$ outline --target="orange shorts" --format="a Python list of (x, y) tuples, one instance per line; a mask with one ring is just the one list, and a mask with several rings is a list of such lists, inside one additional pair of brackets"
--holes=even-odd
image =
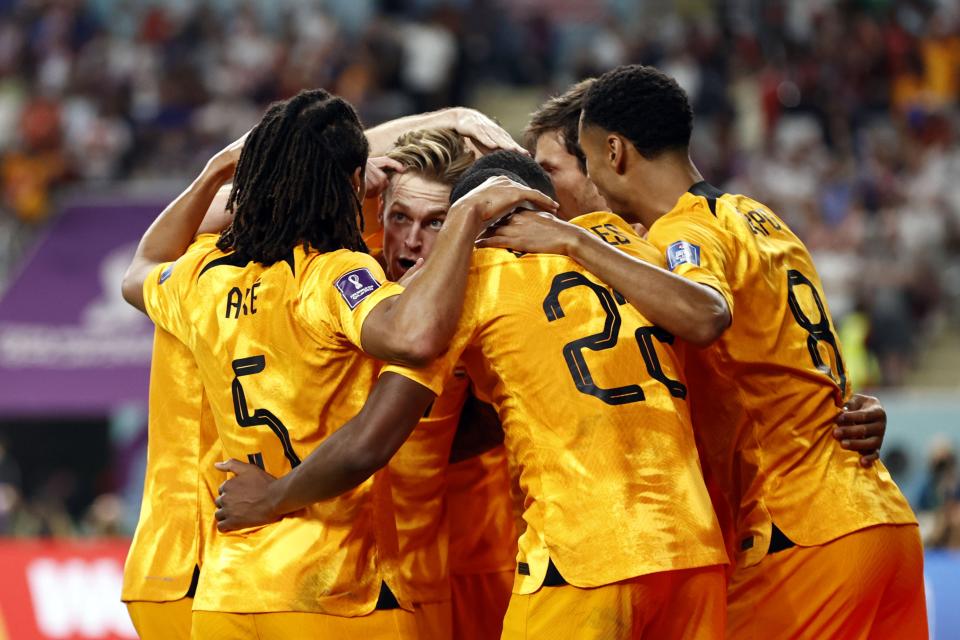
[(459, 640), (496, 640), (500, 638), (504, 618), (511, 595), (514, 579), (514, 569), (506, 571), (485, 573), (451, 575), (451, 591), (453, 607), (453, 637)]
[(193, 613), (191, 638), (195, 640), (235, 640), (243, 638), (255, 638), (261, 640), (289, 640), (293, 638), (323, 638), (377, 640), (418, 640), (415, 616), (410, 612), (400, 609), (376, 610), (366, 616), (352, 617), (342, 617), (316, 613), (294, 612), (261, 613), (245, 614), (199, 611)]
[(441, 602), (415, 604), (414, 613), (418, 636), (422, 639), (450, 640), (454, 637), (452, 627), (452, 603), (448, 600)]
[(156, 602), (136, 601), (127, 603), (128, 612), (138, 635), (141, 640), (188, 640), (190, 636), (193, 598), (184, 598), (168, 602)]
[(531, 595), (512, 595), (505, 618), (502, 639), (507, 640), (542, 638), (554, 640), (721, 640), (724, 636), (726, 605), (726, 575), (723, 564), (708, 567), (651, 574), (609, 585), (592, 588), (580, 588), (570, 585), (543, 587)]
[(757, 565), (735, 571), (729, 586), (728, 637), (737, 639), (806, 638), (849, 640), (890, 638), (900, 640), (928, 638), (923, 573), (923, 549), (916, 525), (881, 525), (855, 532), (825, 544), (813, 547), (793, 547), (769, 555)]

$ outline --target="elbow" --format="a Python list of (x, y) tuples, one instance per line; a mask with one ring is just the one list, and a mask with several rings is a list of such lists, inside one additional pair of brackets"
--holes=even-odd
[(685, 338), (690, 343), (700, 348), (708, 347), (718, 340), (730, 325), (731, 319), (730, 313), (725, 301), (721, 300), (714, 303), (703, 314), (698, 314), (700, 319)]
[(403, 365), (416, 368), (425, 366), (441, 355), (447, 346), (446, 342), (441, 339), (436, 332), (419, 330), (405, 333), (406, 337), (398, 350), (397, 358)]
[(137, 302), (142, 298), (142, 284), (134, 275), (129, 267), (122, 279), (121, 286), (121, 293), (124, 300), (133, 306), (137, 306)]

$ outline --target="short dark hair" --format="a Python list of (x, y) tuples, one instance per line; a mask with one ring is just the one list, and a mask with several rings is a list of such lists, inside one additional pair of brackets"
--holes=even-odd
[[(469, 175), (491, 169), (499, 172), (491, 175), (502, 175), (512, 174), (518, 176), (521, 183), (529, 187), (540, 191), (554, 199), (556, 198), (555, 188), (549, 176), (532, 158), (519, 152), (510, 150), (499, 150), (481, 157), (465, 172), (463, 180)], [(472, 188), (480, 184), (482, 180), (473, 184)], [(506, 177), (514, 178), (510, 175)], [(451, 202), (456, 200), (451, 198)]]
[(582, 172), (586, 174), (586, 163), (585, 156), (578, 142), (578, 130), (584, 96), (594, 82), (594, 78), (588, 78), (574, 85), (562, 94), (552, 97), (531, 114), (531, 119), (523, 133), (524, 144), (533, 154), (538, 139), (543, 135), (554, 131), (558, 132), (568, 153), (576, 157)]
[(464, 174), (451, 190), (450, 199), (451, 204), (455, 202), (490, 178), (495, 177), (506, 177), (513, 181), (525, 186), (529, 186), (520, 176), (506, 169), (492, 167), (476, 171), (469, 171)]
[(362, 235), (361, 203), (351, 181), (352, 176), (358, 168), (364, 173), (370, 148), (356, 112), (348, 102), (321, 89), (301, 92), (288, 100), (273, 103), (249, 134), (240, 156), (227, 206), (234, 214), (233, 222), (221, 235), (217, 245), (222, 251), (233, 251), (242, 259), (270, 265), (284, 258), (298, 245), (321, 252), (343, 249), (367, 251)]
[(625, 65), (610, 71), (599, 77), (588, 90), (583, 102), (582, 118), (583, 122), (623, 136), (630, 140), (640, 154), (649, 159), (668, 151), (686, 150), (689, 146), (692, 130), (693, 112), (687, 95), (675, 80), (654, 67), (639, 65)]

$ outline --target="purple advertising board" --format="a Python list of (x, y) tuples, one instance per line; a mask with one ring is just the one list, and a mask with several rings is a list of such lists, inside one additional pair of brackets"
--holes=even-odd
[(120, 281), (142, 233), (164, 205), (157, 203), (110, 203), (69, 206), (40, 240), (0, 300), (0, 416), (105, 415), (121, 404), (146, 401), (153, 328), (149, 320), (124, 302), (120, 293)]

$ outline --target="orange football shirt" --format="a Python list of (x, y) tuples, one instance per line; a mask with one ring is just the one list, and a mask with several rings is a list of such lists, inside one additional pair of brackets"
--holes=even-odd
[[(479, 392), (493, 401), (504, 427), (506, 448), (523, 497), (524, 530), (520, 535), (515, 593), (527, 594), (540, 588), (551, 559), (568, 582), (579, 587), (599, 586), (650, 573), (722, 564), (726, 561), (722, 538), (702, 477), (690, 421), (683, 373), (672, 336), (652, 325), (621, 297), (567, 257), (547, 254), (518, 254), (502, 249), (481, 249), (474, 252), (462, 319), (447, 354), (425, 369), (391, 368), (439, 393), (458, 361), (462, 361)], [(605, 241), (661, 265), (660, 255), (617, 216), (602, 213), (579, 217), (574, 222), (594, 231)]]
[[(385, 281), (381, 268), (369, 255), (342, 250), (322, 254), (297, 247), (287, 258), (269, 266), (243, 262), (214, 248), (209, 237), (201, 237), (178, 262), (159, 265), (143, 286), (147, 312), (156, 323), (187, 344), (196, 362), (226, 456), (254, 462), (274, 475), (284, 475), (325, 438), (359, 412), (376, 379), (378, 363), (360, 351), (361, 324), (377, 303), (403, 290), (400, 286)], [(338, 498), (309, 506), (273, 524), (214, 536), (208, 549), (193, 609), (236, 613), (302, 611), (347, 616), (362, 615), (373, 610), (383, 581), (396, 586), (396, 532), (391, 518), (384, 517), (382, 509), (392, 507), (384, 475), (377, 475)]]
[(832, 436), (835, 419), (852, 387), (819, 277), (806, 248), (781, 219), (757, 201), (741, 195), (725, 194), (705, 183), (697, 183), (670, 211), (651, 226), (648, 236), (673, 272), (717, 289), (728, 302), (733, 323), (711, 348), (688, 350), (687, 376), (690, 383), (694, 426), (705, 461), (731, 507), (736, 539), (727, 541), (740, 567), (755, 564), (766, 555), (774, 523), (793, 541), (802, 546), (818, 545), (875, 524), (916, 522), (911, 509), (883, 465), (878, 462), (866, 470), (858, 465), (859, 454), (842, 449)]
[(185, 345), (170, 333), (157, 328), (154, 338), (148, 406), (148, 441), (144, 488), (139, 521), (125, 562), (122, 601), (166, 602), (180, 599), (187, 594), (197, 565), (201, 562), (204, 541), (210, 537), (209, 521), (200, 515), (206, 511), (212, 520), (213, 500), (208, 491), (215, 472), (212, 464), (220, 458), (216, 431), (192, 355)]

